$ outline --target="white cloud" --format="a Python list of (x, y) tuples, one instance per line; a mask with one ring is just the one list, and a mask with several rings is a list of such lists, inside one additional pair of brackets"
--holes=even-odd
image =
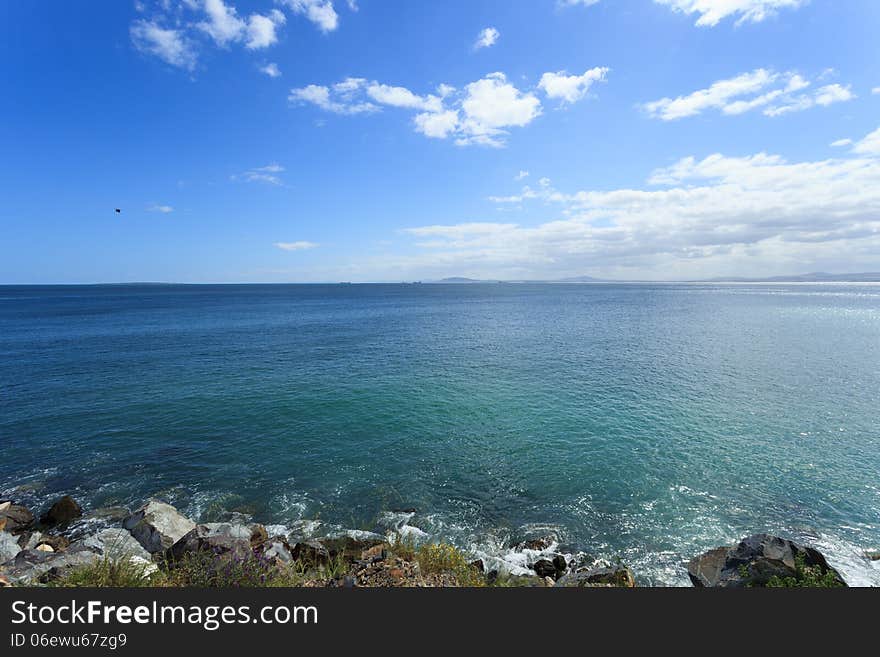
[(878, 129), (872, 132), (860, 141), (855, 144), (853, 148), (854, 153), (866, 155), (880, 155), (880, 127)]
[(480, 31), (474, 45), (475, 49), (489, 48), (496, 43), (500, 36), (500, 32), (494, 27), (487, 27)]
[(268, 165), (251, 169), (242, 173), (231, 176), (231, 180), (242, 180), (246, 182), (255, 182), (268, 184), (276, 186), (283, 186), (284, 183), (279, 174), (284, 172), (285, 168), (277, 163), (270, 163)]
[(600, 0), (557, 0), (557, 4), (561, 7), (578, 6), (590, 6), (598, 3)]
[(287, 251), (296, 251), (313, 249), (319, 246), (317, 243), (306, 241), (297, 241), (293, 242), (276, 242), (274, 245), (278, 248)]
[[(417, 226), (409, 229), (420, 251), (396, 266), (436, 272), (468, 272), (490, 278), (560, 276), (597, 272), (607, 275), (656, 278), (684, 278), (731, 274), (754, 275), (853, 267), (869, 267), (880, 258), (880, 158), (858, 156), (816, 161), (788, 162), (780, 156), (760, 153), (742, 158), (717, 154), (699, 159), (691, 156), (651, 174), (646, 188), (561, 192), (549, 184), (514, 197), (495, 197), (495, 202), (527, 202), (532, 198), (558, 210), (557, 216), (534, 225), (470, 222), (446, 225)], [(880, 128), (858, 144), (858, 153), (880, 155)]]
[(845, 102), (857, 98), (851, 91), (849, 86), (844, 86), (837, 84), (822, 86), (813, 95), (803, 94), (787, 99), (783, 103), (769, 107), (763, 113), (771, 117), (793, 112), (809, 109), (817, 105), (825, 107), (838, 102)]
[(576, 102), (584, 97), (593, 83), (600, 81), (604, 81), (609, 69), (605, 67), (595, 67), (580, 75), (569, 75), (564, 71), (544, 73), (538, 85), (549, 98), (560, 99), (564, 102), (570, 104)]
[[(526, 126), (542, 113), (541, 102), (533, 92), (519, 89), (507, 80), (503, 73), (495, 72), (467, 85), (460, 92), (450, 85), (442, 84), (437, 87), (436, 94), (420, 95), (405, 87), (388, 85), (362, 78), (348, 78), (332, 86), (314, 85), (291, 89), (289, 97), (290, 102), (312, 104), (324, 110), (340, 114), (355, 114), (379, 111), (385, 106), (416, 111), (412, 124), (417, 131), (429, 137), (442, 139), (454, 137), (457, 144), (462, 146), (475, 144), (497, 147), (503, 146), (511, 128)], [(585, 76), (576, 76), (584, 80), (594, 74), (588, 71)], [(581, 81), (578, 86), (583, 91), (586, 83)]]
[(130, 35), (135, 48), (143, 52), (151, 54), (171, 65), (191, 71), (195, 68), (197, 56), (191, 43), (180, 30), (163, 28), (153, 21), (139, 20), (131, 24)]
[(247, 38), (246, 47), (249, 49), (256, 49), (265, 48), (277, 43), (278, 39), (276, 29), (287, 21), (283, 13), (277, 10), (272, 10), (268, 16), (254, 14), (250, 16), (247, 28)]
[(880, 95), (880, 87), (873, 87), (871, 93), (874, 95)]
[(286, 6), (295, 13), (304, 15), (324, 32), (333, 31), (337, 29), (339, 20), (331, 0), (279, 0), (282, 4)]
[(414, 123), (417, 131), (428, 137), (435, 138), (444, 139), (450, 136), (457, 128), (459, 121), (458, 111), (454, 110), (447, 110), (436, 112), (424, 112), (419, 114), (414, 117)]
[[(339, 84), (332, 91), (329, 87), (318, 85), (309, 85), (302, 88), (291, 89), (288, 98), (289, 102), (309, 103), (315, 105), (324, 110), (339, 114), (354, 114), (374, 112), (380, 108), (370, 102), (351, 102), (348, 97), (348, 92), (342, 92), (338, 91)], [(339, 83), (343, 85), (351, 82), (352, 78), (346, 83)]]
[(529, 172), (524, 170), (520, 170), (516, 176), (515, 175), (514, 180), (519, 181), (529, 177), (530, 173)]
[(665, 5), (676, 11), (687, 14), (698, 14), (697, 26), (715, 26), (727, 17), (737, 16), (737, 26), (747, 22), (758, 23), (775, 14), (780, 9), (794, 9), (806, 4), (806, 0), (653, 0), (659, 4)]
[(530, 92), (523, 92), (507, 81), (506, 77), (503, 73), (497, 72), (488, 75), (484, 78), (466, 85), (464, 99), (461, 104), (463, 119), (459, 127), (460, 134), (456, 142), (461, 145), (478, 144), (493, 146), (503, 145), (508, 128), (526, 126), (541, 114), (541, 104), (538, 98)]
[(154, 212), (158, 212), (164, 214), (168, 214), (174, 211), (173, 207), (169, 205), (161, 205), (157, 204), (149, 207), (148, 211)]
[(764, 114), (771, 117), (808, 109), (817, 105), (824, 106), (856, 98), (849, 87), (838, 84), (824, 85), (813, 92), (802, 93), (811, 83), (800, 75), (792, 72), (780, 73), (761, 68), (732, 78), (716, 81), (707, 88), (674, 98), (667, 97), (643, 104), (643, 108), (652, 117), (670, 121), (698, 115), (708, 110), (717, 110), (726, 115), (737, 115), (761, 108)]
[(240, 40), (246, 27), (246, 23), (238, 17), (236, 8), (225, 5), (222, 0), (205, 0), (204, 7), (208, 20), (198, 23), (198, 27), (212, 38), (218, 46), (224, 47), (231, 43)]
[(394, 107), (416, 109), (431, 112), (442, 112), (442, 98), (433, 95), (419, 96), (404, 87), (386, 85), (374, 82), (366, 87), (366, 93), (370, 98), (378, 103)]
[(280, 77), (282, 74), (277, 64), (275, 63), (269, 63), (264, 66), (258, 68), (260, 71), (268, 76), (273, 78)]
[(835, 141), (830, 144), (831, 147), (841, 147), (853, 145), (853, 140), (849, 138), (844, 138)]

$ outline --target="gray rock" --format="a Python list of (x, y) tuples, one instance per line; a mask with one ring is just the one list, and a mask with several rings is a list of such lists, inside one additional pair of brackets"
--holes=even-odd
[(37, 550), (24, 550), (18, 553), (13, 560), (3, 565), (4, 576), (14, 585), (26, 585), (44, 583), (63, 576), (72, 569), (97, 563), (102, 557), (83, 545), (63, 552), (45, 552)]
[(597, 567), (565, 575), (559, 578), (556, 583), (556, 587), (609, 587), (630, 588), (635, 587), (635, 580), (632, 571), (624, 566), (616, 566), (612, 567)]
[(276, 563), (281, 564), (286, 564), (294, 561), (290, 547), (285, 540), (275, 537), (260, 544), (260, 552), (265, 559), (272, 560)]
[(33, 515), (25, 506), (8, 503), (4, 503), (4, 508), (0, 510), (0, 523), (5, 522), (5, 531), (16, 534), (27, 529), (33, 524), (34, 519)]
[(39, 519), (44, 526), (65, 525), (77, 518), (82, 516), (82, 509), (78, 503), (69, 495), (65, 495), (54, 503), (46, 513)]
[(838, 572), (828, 564), (824, 556), (817, 550), (797, 544), (789, 540), (766, 534), (757, 534), (745, 538), (737, 546), (716, 548), (691, 560), (688, 565), (688, 574), (695, 587), (728, 587), (732, 588), (752, 586), (758, 587), (765, 586), (771, 578), (797, 577), (797, 561), (802, 559), (805, 566), (817, 567), (822, 574), (831, 573), (839, 586), (847, 586)]
[(165, 552), (166, 559), (171, 563), (178, 561), (186, 555), (201, 552), (209, 552), (216, 555), (228, 555), (244, 557), (251, 553), (251, 542), (252, 530), (245, 525), (224, 523), (207, 523), (196, 525), (193, 529), (184, 535)]
[(123, 521), (123, 527), (128, 530), (137, 541), (150, 553), (154, 553), (166, 550), (171, 547), (185, 535), (196, 527), (195, 523), (182, 515), (171, 505), (155, 500), (150, 501)]
[(73, 546), (82, 545), (114, 561), (124, 559), (138, 558), (147, 561), (151, 561), (151, 556), (135, 538), (126, 529), (116, 528), (106, 528), (77, 542)]
[(7, 562), (16, 557), (16, 556), (21, 550), (17, 539), (8, 532), (4, 531), (0, 531), (0, 564)]

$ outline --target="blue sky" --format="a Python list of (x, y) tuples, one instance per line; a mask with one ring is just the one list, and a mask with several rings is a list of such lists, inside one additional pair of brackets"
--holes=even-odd
[(464, 1), (366, 0), (96, 0), (85, 3), (35, 1), (0, 4), (0, 148), (0, 283), (161, 281), (204, 282), (395, 281), (460, 276), (487, 278), (548, 278), (579, 275), (665, 280), (718, 276), (880, 270), (880, 4), (874, 0), (570, 0)]

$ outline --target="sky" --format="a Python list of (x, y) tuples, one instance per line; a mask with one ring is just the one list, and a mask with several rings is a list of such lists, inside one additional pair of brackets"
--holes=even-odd
[(0, 284), (124, 282), (303, 282), (431, 280), (450, 276), (497, 279), (546, 279), (585, 275), (613, 279), (666, 280), (880, 270), (880, 2), (873, 0), (120, 0), (0, 2)]

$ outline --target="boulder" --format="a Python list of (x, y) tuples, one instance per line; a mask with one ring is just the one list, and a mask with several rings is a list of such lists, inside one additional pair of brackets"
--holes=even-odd
[(119, 528), (106, 528), (77, 542), (74, 546), (84, 546), (113, 561), (124, 559), (140, 559), (146, 561), (151, 561), (151, 556), (137, 540), (126, 530)]
[(57, 536), (34, 531), (36, 532), (28, 532), (24, 533), (19, 536), (19, 544), (22, 549), (36, 549), (42, 545), (48, 545), (55, 551), (64, 551), (70, 544), (70, 540), (63, 536)]
[(268, 540), (269, 537), (266, 529), (263, 525), (256, 523), (249, 525), (251, 531), (250, 542), (252, 546), (257, 546)]
[(8, 532), (4, 531), (0, 531), (0, 564), (7, 562), (13, 559), (21, 550), (17, 539)]
[(171, 505), (155, 500), (151, 500), (125, 520), (122, 525), (150, 554), (166, 550), (171, 547), (186, 534), (195, 528), (195, 523), (183, 516)]
[(280, 537), (274, 537), (261, 543), (258, 549), (263, 558), (279, 565), (291, 563), (293, 560), (291, 549), (286, 540)]
[(4, 564), (4, 575), (11, 584), (19, 586), (33, 584), (44, 583), (63, 576), (72, 569), (97, 563), (101, 558), (97, 553), (83, 546), (77, 546), (63, 552), (46, 552), (38, 550), (24, 550), (18, 553), (13, 560)]
[(313, 540), (298, 542), (293, 547), (291, 553), (292, 559), (300, 562), (308, 566), (317, 566), (327, 564), (331, 558), (331, 554), (327, 547), (321, 542)]
[(515, 545), (514, 548), (517, 551), (529, 550), (541, 552), (550, 548), (557, 541), (557, 537), (554, 534), (536, 538), (523, 541)]
[(251, 554), (251, 540), (252, 530), (245, 525), (224, 523), (206, 523), (197, 525), (172, 545), (165, 553), (165, 557), (170, 564), (182, 559), (185, 555), (201, 552), (207, 552), (218, 556), (227, 555), (243, 558)]
[[(321, 539), (321, 543), (332, 558), (340, 557), (346, 560), (353, 561), (364, 559), (364, 553), (371, 548), (384, 543), (384, 538), (377, 536), (375, 538), (369, 537), (361, 537), (357, 538), (347, 535), (337, 537)], [(307, 544), (313, 541), (306, 541)]]
[(557, 573), (557, 577), (564, 573), (568, 569), (568, 564), (564, 555), (558, 554), (553, 557), (552, 562), (555, 568)]
[(34, 516), (26, 507), (6, 502), (0, 510), (0, 522), (5, 521), (5, 531), (15, 534), (19, 533), (27, 529), (33, 524)]
[(553, 562), (548, 559), (540, 559), (533, 564), (532, 569), (541, 577), (555, 577), (557, 570)]
[(65, 525), (77, 518), (82, 516), (82, 509), (78, 503), (69, 495), (65, 495), (54, 503), (46, 513), (39, 519), (44, 526)]
[(608, 587), (631, 588), (635, 587), (635, 580), (632, 571), (624, 566), (615, 566), (611, 567), (597, 567), (565, 575), (559, 578), (556, 583), (556, 587)]
[(485, 567), (484, 561), (480, 558), (469, 563), (469, 566), (479, 573), (482, 574), (486, 572)]
[(815, 549), (803, 546), (789, 540), (767, 534), (758, 534), (745, 538), (736, 546), (715, 548), (691, 560), (688, 564), (688, 574), (695, 587), (763, 587), (772, 577), (785, 578), (797, 576), (797, 562), (802, 559), (804, 566), (817, 567), (823, 575), (830, 572), (839, 586), (847, 586), (838, 572), (830, 566), (823, 555)]

